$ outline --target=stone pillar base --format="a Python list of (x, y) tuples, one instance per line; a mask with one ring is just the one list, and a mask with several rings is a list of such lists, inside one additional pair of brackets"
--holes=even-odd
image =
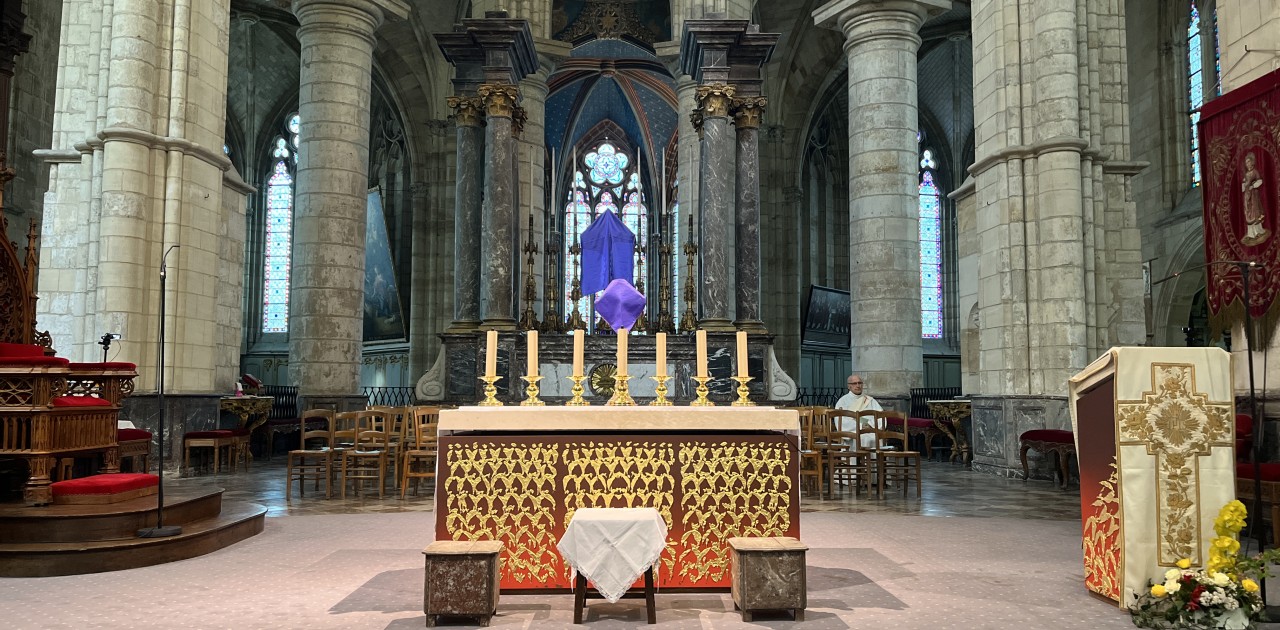
[(518, 327), (514, 318), (493, 318), (484, 320), (480, 323), (479, 328), (485, 330), (493, 329), (501, 331), (517, 331)]
[(733, 325), (736, 329), (746, 331), (750, 334), (754, 335), (759, 334), (768, 334), (767, 328), (763, 322), (758, 320), (738, 320), (733, 323)]
[(698, 327), (709, 332), (736, 332), (737, 328), (733, 322), (727, 319), (705, 319), (698, 322)]
[[(220, 400), (224, 394), (166, 394), (164, 402), (165, 410), (165, 423), (169, 429), (165, 436), (165, 451), (157, 461), (162, 461), (166, 470), (177, 471), (181, 465), (183, 454), (183, 436), (186, 432), (215, 430), (220, 428)], [(119, 418), (130, 421), (137, 427), (151, 432), (158, 451), (160, 436), (159, 398), (155, 393), (133, 394), (124, 400)]]
[(465, 334), (474, 332), (480, 329), (481, 322), (473, 320), (465, 320), (461, 321), (453, 321), (450, 325), (444, 332), (448, 334)]
[[(971, 396), (972, 415), (966, 427), (972, 449), (972, 470), (1012, 478), (1020, 478), (1022, 474), (1019, 437), (1025, 431), (1041, 428), (1071, 430), (1071, 421), (1067, 398), (1063, 396)], [(1028, 455), (1028, 468), (1032, 479), (1054, 479), (1054, 461), (1051, 455), (1047, 460), (1043, 454), (1032, 451)]]

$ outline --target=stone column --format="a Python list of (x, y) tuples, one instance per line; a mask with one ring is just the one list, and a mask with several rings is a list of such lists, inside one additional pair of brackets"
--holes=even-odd
[(362, 350), (367, 177), (371, 73), (374, 32), (385, 17), (407, 18), (409, 7), (401, 0), (294, 0), (293, 11), (298, 18), (301, 65), (299, 94), (300, 142), (295, 194), (294, 262), (291, 279), (290, 340), (290, 376), (304, 398), (345, 397), (360, 393), (360, 360)]
[(481, 211), (483, 192), (485, 131), (483, 127), (483, 104), (478, 97), (458, 96), (449, 98), (448, 103), (454, 114), (457, 138), (456, 154), (454, 254), (454, 320), (448, 332), (463, 332), (476, 329), (480, 322), (480, 255)]
[(710, 330), (733, 330), (734, 305), (729, 292), (736, 285), (731, 256), (734, 248), (734, 155), (736, 144), (729, 128), (729, 108), (734, 92), (734, 87), (721, 83), (700, 86), (696, 93), (698, 105), (693, 116), (701, 118), (695, 123), (700, 129), (702, 159), (699, 170), (700, 222), (700, 327)]
[(737, 211), (735, 260), (737, 277), (736, 292), (736, 327), (754, 333), (766, 333), (760, 314), (760, 196), (758, 130), (767, 100), (761, 96), (734, 99), (734, 120), (737, 132), (737, 183), (736, 206)]
[(850, 171), (850, 282), (857, 302), (851, 313), (854, 370), (860, 373), (878, 397), (903, 397), (922, 383), (918, 211), (918, 162), (917, 53), (921, 40), (917, 32), (928, 11), (950, 8), (950, 0), (835, 0), (814, 11), (815, 22), (843, 30), (849, 71)]
[(515, 330), (513, 273), (516, 252), (515, 245), (515, 216), (514, 205), (516, 201), (515, 140), (513, 136), (513, 115), (516, 110), (519, 91), (515, 84), (494, 82), (481, 85), (477, 92), (484, 103), (487, 120), (485, 136), (484, 199), (481, 220), (483, 236), (480, 245), (482, 271), (481, 288), (481, 305), (482, 325), (485, 329), (494, 328), (505, 330)]
[[(680, 211), (676, 219), (680, 235), (679, 246), (676, 250), (674, 261), (679, 267), (679, 284), (674, 288), (674, 310), (681, 318), (680, 324), (682, 329), (686, 326), (697, 326), (697, 317), (685, 322), (686, 304), (685, 296), (686, 286), (691, 282), (697, 287), (697, 261), (695, 256), (694, 268), (690, 274), (688, 259), (683, 250), (685, 244), (689, 242), (698, 243), (697, 235), (701, 227), (698, 222), (699, 192), (701, 153), (699, 135), (689, 116), (680, 115), (678, 121), (678, 159), (677, 172), (678, 184), (676, 195)], [(691, 111), (696, 105), (697, 82), (686, 75), (681, 74), (678, 67), (673, 70), (676, 75), (677, 112)]]

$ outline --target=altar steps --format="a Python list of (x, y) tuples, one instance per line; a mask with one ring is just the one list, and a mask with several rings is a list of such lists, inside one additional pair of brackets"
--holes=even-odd
[(56, 505), (44, 507), (0, 505), (0, 577), (41, 577), (102, 572), (149, 566), (204, 555), (253, 536), (263, 530), (266, 508), (258, 504), (243, 502), (222, 503), (222, 488), (184, 488), (166, 489), (164, 517), (166, 525), (182, 525), (183, 534), (164, 538), (136, 538), (137, 529), (155, 526), (156, 496), (147, 496), (115, 504), (97, 505)]

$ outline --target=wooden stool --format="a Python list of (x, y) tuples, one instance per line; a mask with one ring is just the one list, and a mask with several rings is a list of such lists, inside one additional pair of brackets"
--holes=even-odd
[(754, 612), (765, 610), (789, 610), (795, 621), (803, 621), (807, 598), (805, 553), (809, 548), (794, 538), (783, 537), (750, 538), (736, 537), (727, 540), (731, 550), (731, 591), (735, 609), (740, 610), (743, 622), (751, 622)]
[(424, 609), (427, 627), (434, 627), (440, 616), (476, 617), (480, 626), (488, 626), (492, 615), (496, 613), (500, 592), (499, 581), (500, 555), (503, 549), (502, 543), (497, 541), (435, 541), (423, 551), (425, 562)]
[(219, 472), (219, 464), (222, 448), (228, 449), (228, 460), (234, 470), (234, 462), (235, 440), (231, 431), (223, 430), (187, 432), (183, 437), (184, 451), (184, 457), (183, 470), (184, 474), (190, 468), (191, 450), (195, 448), (211, 448), (213, 453), (213, 471), (215, 475)]
[(1020, 456), (1024, 474), (1024, 483), (1029, 477), (1029, 471), (1027, 459), (1027, 452), (1033, 449), (1043, 454), (1055, 453), (1062, 480), (1061, 486), (1064, 490), (1068, 486), (1069, 472), (1069, 458), (1076, 454), (1074, 436), (1071, 431), (1050, 429), (1037, 429), (1024, 432), (1020, 436), (1021, 449)]
[[(575, 580), (575, 593), (574, 624), (582, 624), (588, 591), (588, 579), (583, 573), (577, 573)], [(643, 595), (646, 601), (647, 624), (656, 624), (656, 604), (653, 571), (651, 566), (644, 573), (644, 590)]]

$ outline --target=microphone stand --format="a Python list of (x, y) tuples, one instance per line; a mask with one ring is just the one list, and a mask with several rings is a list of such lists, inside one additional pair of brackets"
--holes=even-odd
[(159, 412), (160, 450), (160, 462), (158, 474), (158, 495), (156, 515), (156, 527), (137, 529), (137, 536), (141, 538), (156, 538), (174, 536), (182, 533), (182, 527), (176, 525), (164, 526), (163, 521), (164, 493), (163, 488), (166, 441), (165, 436), (166, 432), (164, 390), (164, 351), (166, 304), (166, 295), (167, 257), (172, 250), (181, 246), (173, 244), (164, 252), (160, 266), (159, 329), (157, 359), (157, 395)]

